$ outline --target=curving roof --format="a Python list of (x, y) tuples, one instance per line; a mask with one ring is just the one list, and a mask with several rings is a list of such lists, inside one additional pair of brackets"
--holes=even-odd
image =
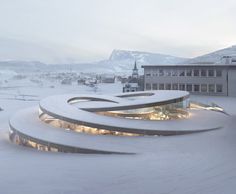
[[(190, 93), (183, 91), (152, 91), (148, 92), (137, 92), (129, 94), (118, 94), (113, 96), (103, 95), (90, 95), (70, 94), (51, 96), (41, 100), (39, 106), (42, 112), (52, 117), (69, 123), (111, 131), (115, 131), (145, 135), (179, 135), (202, 132), (221, 128), (227, 116), (219, 112), (204, 110), (189, 110), (190, 117), (186, 119), (157, 121), (151, 120), (139, 120), (103, 115), (96, 113), (102, 111), (110, 111), (136, 109), (180, 102), (188, 99)], [(36, 108), (23, 110), (15, 114), (9, 121), (11, 129), (20, 134), (34, 139), (42, 143), (49, 142), (58, 145), (62, 145), (70, 147), (74, 147), (89, 153), (94, 151), (94, 153), (102, 152), (111, 153), (137, 153), (136, 149), (125, 149), (116, 142), (125, 137), (120, 137), (114, 136), (106, 142), (106, 136), (85, 134), (54, 127), (41, 121)], [(131, 141), (134, 137), (129, 137)], [(94, 140), (92, 143), (90, 140)]]

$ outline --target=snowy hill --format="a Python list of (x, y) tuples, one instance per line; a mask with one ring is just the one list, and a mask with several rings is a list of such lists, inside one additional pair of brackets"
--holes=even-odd
[(229, 47), (219, 50), (215, 51), (211, 53), (194, 58), (186, 61), (184, 63), (188, 64), (189, 63), (220, 63), (222, 57), (225, 56), (236, 56), (236, 45)]
[(137, 51), (116, 50), (115, 50), (114, 49), (108, 60), (101, 61), (95, 64), (107, 71), (108, 70), (112, 72), (119, 73), (123, 72), (124, 73), (132, 72), (131, 71), (133, 67), (135, 59), (139, 68), (143, 65), (162, 64), (166, 65), (171, 64), (176, 64), (181, 63), (187, 60), (186, 58), (182, 58), (169, 55), (154, 53), (143, 52)]
[(143, 65), (155, 65), (162, 64), (160, 65), (177, 64), (204, 63), (219, 63), (222, 57), (226, 55), (229, 56), (236, 56), (236, 46), (226, 48), (204, 55), (194, 58), (190, 59), (186, 58), (182, 58), (169, 55), (154, 53), (135, 51), (117, 50), (113, 50), (113, 51), (108, 59), (96, 62), (90, 63), (78, 63), (56, 64), (45, 64), (38, 61), (16, 61), (12, 60), (4, 61), (0, 61), (0, 69), (11, 70), (18, 72), (35, 71), (68, 71), (73, 70), (78, 72), (91, 73), (97, 73), (120, 74), (125, 74), (130, 75), (132, 71), (134, 65), (134, 61), (136, 61), (141, 75), (143, 70), (141, 67)]
[(115, 50), (114, 49), (109, 59), (111, 61), (118, 61), (129, 60), (133, 60), (133, 62), (136, 58), (136, 61), (143, 65), (148, 64), (158, 64), (156, 63), (163, 64), (176, 64), (182, 62), (186, 60), (186, 58), (182, 58), (169, 55), (154, 53), (143, 52), (137, 51), (116, 50)]
[(69, 71), (70, 69), (81, 72), (90, 73), (88, 72), (97, 73), (122, 74), (131, 74), (135, 59), (140, 70), (140, 73), (142, 73), (141, 65), (158, 64), (175, 64), (180, 63), (186, 60), (186, 58), (181, 58), (168, 55), (152, 53), (136, 51), (114, 50), (108, 59), (96, 62), (90, 63), (78, 63), (56, 64), (52, 64), (48, 65), (37, 61), (16, 61), (12, 60), (4, 61), (0, 61), (0, 69), (11, 69), (15, 71), (44, 71), (57, 70), (55, 71), (65, 70)]

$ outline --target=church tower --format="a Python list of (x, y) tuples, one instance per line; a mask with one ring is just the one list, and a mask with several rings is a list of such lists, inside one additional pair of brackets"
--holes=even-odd
[(138, 78), (139, 77), (138, 72), (138, 70), (137, 65), (135, 60), (134, 68), (133, 69), (132, 78)]

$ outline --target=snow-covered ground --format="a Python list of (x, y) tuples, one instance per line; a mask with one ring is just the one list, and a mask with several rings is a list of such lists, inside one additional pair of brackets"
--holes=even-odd
[[(49, 83), (40, 84), (29, 82), (16, 80), (1, 86), (0, 91), (0, 107), (4, 109), (0, 114), (0, 193), (9, 194), (19, 193), (72, 194), (84, 193), (87, 194), (102, 194), (106, 193), (129, 194), (133, 193), (164, 194), (220, 194), (224, 193), (229, 194), (234, 194), (236, 189), (236, 117), (236, 98), (196, 96), (192, 96), (191, 99), (209, 103), (213, 102), (224, 107), (231, 117), (226, 125), (224, 129), (209, 132), (189, 135), (165, 137), (144, 137), (133, 140), (137, 142), (136, 147), (143, 151), (136, 155), (95, 155), (73, 154), (42, 152), (32, 149), (15, 145), (8, 141), (8, 119), (14, 112), (25, 107), (29, 107), (38, 104), (38, 100), (46, 96), (57, 94), (72, 93), (95, 93), (94, 89), (86, 86), (53, 84)], [(118, 93), (122, 91), (122, 85), (117, 83), (115, 84), (99, 84), (98, 88), (95, 92), (100, 94), (111, 93)]]

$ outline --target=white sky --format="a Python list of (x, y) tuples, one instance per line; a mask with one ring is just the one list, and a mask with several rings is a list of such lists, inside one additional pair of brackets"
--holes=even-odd
[[(90, 61), (108, 58), (113, 49), (119, 49), (136, 50), (169, 54), (184, 57), (192, 57), (236, 44), (236, 0), (0, 0), (0, 41), (11, 42), (11, 46), (15, 41), (18, 46), (22, 43), (28, 47), (40, 47), (41, 50), (48, 49), (52, 54), (54, 58), (69, 58), (81, 61)], [(37, 50), (32, 49), (32, 55), (37, 59)], [(38, 58), (42, 58), (39, 51)], [(9, 59), (11, 56), (5, 53)]]

